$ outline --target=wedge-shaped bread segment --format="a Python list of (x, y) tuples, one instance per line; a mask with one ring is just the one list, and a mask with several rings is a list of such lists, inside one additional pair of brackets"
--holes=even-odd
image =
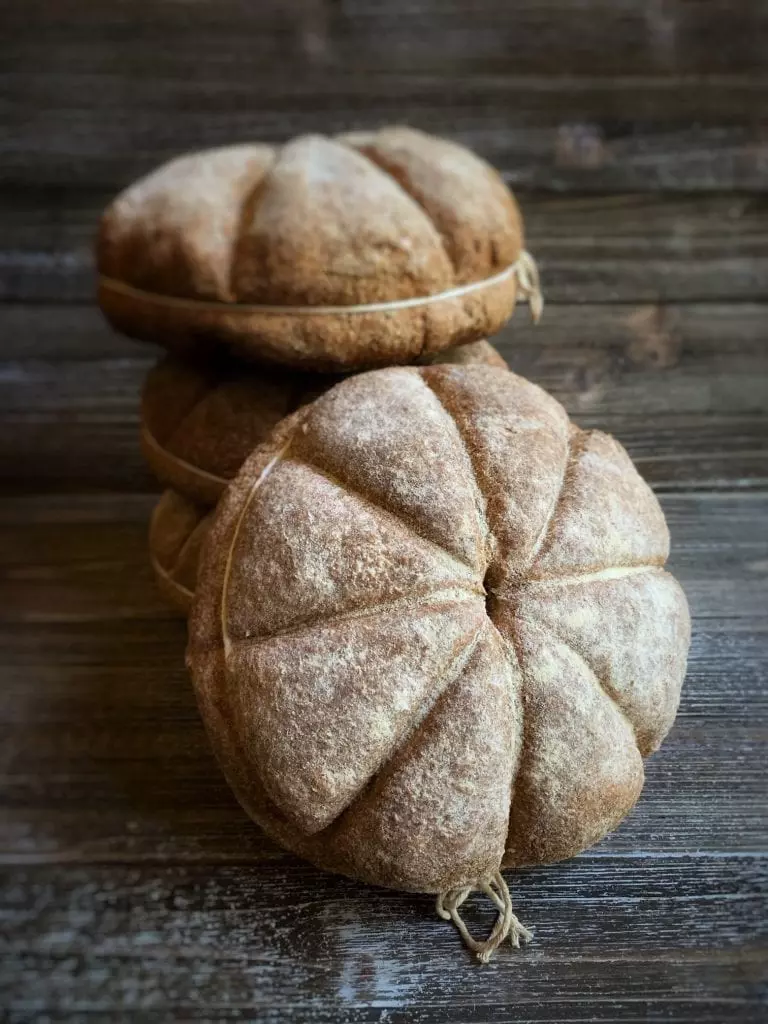
[(568, 858), (597, 841), (618, 825), (638, 798), (643, 784), (643, 767), (631, 724), (601, 687), (594, 674), (578, 653), (533, 625), (517, 623), (516, 645), (523, 675), (524, 746), (513, 792), (505, 864), (514, 866)]
[[(234, 644), (227, 656), (227, 669), (233, 681), (232, 701), (241, 705), (245, 746), (268, 795), (287, 820), (308, 835), (330, 825), (393, 754), (408, 732), (418, 728), (442, 689), (453, 678), (465, 652), (486, 624), (482, 599), (445, 592), (427, 596), (404, 617), (400, 606), (370, 609), (364, 613), (257, 642), (244, 641)], [(249, 707), (259, 706), (259, 716), (248, 716)]]
[(645, 757), (657, 748), (673, 723), (678, 706), (690, 634), (690, 620), (686, 600), (678, 583), (669, 573), (654, 567), (607, 569), (588, 576), (548, 581), (533, 581), (523, 588), (516, 611), (522, 619), (535, 622), (551, 637), (566, 644), (580, 655), (633, 726), (640, 751)]
[(179, 157), (137, 182), (119, 196), (105, 214), (99, 242), (99, 264), (101, 272), (111, 277), (172, 296), (198, 297), (222, 301), (233, 301), (235, 297), (231, 284), (232, 258), (240, 228), (241, 209), (266, 173), (275, 156), (272, 147), (254, 144), (235, 146)]
[(352, 870), (366, 877), (389, 877), (401, 888), (421, 890), (470, 883), (491, 873), (500, 862), (506, 838), (511, 785), (518, 761), (522, 731), (519, 670), (509, 658), (495, 629), (486, 621), (466, 650), (459, 673), (449, 681), (427, 716), (345, 816), (331, 841), (340, 859), (348, 861)]
[(399, 517), (414, 533), (446, 551), (482, 575), (487, 540), (482, 498), (475, 482), (472, 465), (460, 432), (417, 370), (391, 369), (342, 383), (316, 402), (291, 448), (293, 455), (306, 459), (334, 477), (345, 487)]
[(480, 594), (481, 588), (471, 571), (435, 545), (426, 544), (392, 514), (356, 494), (309, 465), (291, 458), (290, 447), (273, 466), (269, 477), (252, 490), (246, 511), (230, 539), (231, 551), (226, 591), (227, 637), (232, 641), (268, 636), (328, 617), (360, 612), (366, 608), (439, 590), (458, 589)]
[(574, 434), (561, 492), (548, 529), (530, 572), (532, 577), (546, 577), (618, 567), (665, 563), (669, 551), (669, 538), (663, 513), (652, 491), (635, 470), (627, 453), (615, 439), (599, 430)]
[(246, 211), (235, 257), (234, 284), (240, 301), (341, 305), (423, 295), (450, 287), (453, 280), (452, 268), (437, 229), (418, 205), (397, 183), (359, 153), (322, 136), (304, 136), (287, 144), (262, 182), (256, 202)]
[(493, 554), (487, 586), (490, 591), (516, 584), (526, 571), (533, 551), (549, 522), (561, 488), (567, 460), (569, 429), (568, 419), (562, 407), (541, 389), (522, 378), (510, 373), (497, 373), (493, 367), (469, 373), (458, 367), (440, 366), (423, 370), (423, 376), (457, 426), (469, 453), (484, 502), (487, 520), (493, 540)]
[(515, 262), (522, 249), (523, 233), (519, 210), (500, 176), (482, 160), (461, 145), (406, 127), (392, 126), (375, 133), (352, 133), (342, 139), (356, 147), (399, 182), (427, 213), (439, 231), (459, 281), (467, 281), (490, 275)]

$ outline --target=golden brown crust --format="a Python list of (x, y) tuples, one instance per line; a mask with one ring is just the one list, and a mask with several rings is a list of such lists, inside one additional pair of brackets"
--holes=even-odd
[(165, 357), (148, 373), (142, 393), (142, 450), (152, 470), (161, 482), (201, 504), (214, 505), (247, 456), (283, 418), (309, 396), (314, 378), (265, 369), (248, 373), (235, 364), (219, 360), (213, 365), (196, 363)]
[(231, 288), (232, 254), (240, 229), (240, 211), (276, 157), (271, 147), (260, 145), (238, 145), (178, 157), (133, 184), (116, 198), (104, 213), (97, 242), (97, 261), (100, 274), (166, 295), (232, 302), (237, 300)]
[[(214, 506), (228, 483), (254, 448), (265, 439), (283, 417), (334, 384), (339, 378), (265, 368), (248, 370), (238, 363), (220, 359), (212, 363), (191, 362), (166, 356), (148, 373), (143, 390), (141, 440), (143, 452), (152, 470), (162, 483), (199, 503)], [(507, 366), (488, 341), (479, 341), (462, 347), (446, 350), (437, 357), (440, 362)]]
[[(222, 345), (257, 359), (321, 370), (358, 369), (401, 363), (497, 332), (513, 312), (518, 287), (512, 268), (522, 253), (522, 224), (515, 200), (496, 172), (461, 146), (408, 129), (393, 128), (369, 135), (364, 142), (304, 135), (277, 149), (256, 145), (235, 146), (180, 157), (130, 186), (104, 212), (98, 241), (99, 301), (106, 316), (119, 331), (184, 352)], [(355, 313), (348, 308), (374, 303), (387, 308)]]
[(187, 656), (212, 744), (243, 806), (276, 840), (322, 866), (380, 884), (438, 892), (492, 875), (499, 867), (569, 857), (614, 828), (636, 800), (642, 785), (642, 757), (657, 747), (673, 719), (685, 667), (690, 628), (685, 597), (664, 569), (669, 537), (655, 498), (615, 441), (573, 428), (557, 403), (534, 385), (497, 368), (441, 366), (380, 371), (347, 379), (290, 418), (248, 459), (218, 508), (203, 552)]
[(391, 126), (374, 133), (352, 133), (341, 138), (357, 148), (396, 180), (401, 186), (424, 210), (440, 233), (447, 254), (453, 266), (456, 282), (463, 283), (488, 278), (516, 261), (523, 247), (523, 227), (519, 209), (512, 195), (496, 171), (463, 146), (404, 126)]
[(209, 510), (190, 502), (174, 491), (168, 489), (161, 497), (153, 512), (150, 523), (149, 538), (150, 558), (158, 586), (168, 603), (184, 615), (189, 613), (194, 595), (201, 547), (210, 525), (211, 517)]
[(356, 150), (321, 136), (303, 136), (286, 143), (259, 185), (258, 195), (243, 220), (234, 258), (232, 287), (241, 302), (287, 305), (329, 306), (384, 302), (440, 293), (457, 283), (438, 230), (418, 204), (389, 176)]
[(223, 349), (244, 358), (315, 371), (333, 373), (412, 363), (453, 346), (461, 345), (498, 333), (513, 313), (518, 293), (518, 283), (515, 275), (505, 275), (477, 291), (465, 295), (447, 296), (426, 305), (370, 312), (304, 313), (249, 311), (249, 307), (170, 304), (156, 294), (127, 292), (104, 278), (100, 281), (98, 299), (103, 313), (115, 329), (130, 336), (155, 343), (181, 356), (209, 356)]

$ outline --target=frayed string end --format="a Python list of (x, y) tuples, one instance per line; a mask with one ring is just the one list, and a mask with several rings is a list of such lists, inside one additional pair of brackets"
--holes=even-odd
[[(508, 887), (499, 870), (488, 879), (481, 881), (475, 886), (459, 887), (438, 895), (436, 902), (436, 912), (443, 920), (453, 921), (468, 948), (474, 952), (482, 963), (487, 963), (497, 948), (508, 938), (512, 945), (519, 949), (521, 943), (528, 943), (533, 937), (533, 933), (521, 923), (512, 910), (512, 903)], [(495, 904), (499, 912), (494, 926), (487, 940), (478, 941), (470, 934), (458, 910), (473, 890), (483, 891)]]
[(515, 265), (520, 292), (528, 301), (533, 322), (538, 323), (543, 311), (544, 302), (542, 293), (538, 268), (533, 256), (528, 251), (523, 251)]

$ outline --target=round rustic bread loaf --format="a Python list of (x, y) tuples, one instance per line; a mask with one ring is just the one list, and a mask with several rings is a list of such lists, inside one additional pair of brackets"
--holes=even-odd
[(212, 518), (210, 510), (190, 501), (173, 490), (167, 490), (162, 495), (152, 514), (149, 533), (150, 559), (160, 591), (170, 604), (185, 615), (189, 613), (195, 589), (200, 550)]
[[(231, 359), (202, 364), (167, 356), (148, 373), (142, 396), (142, 450), (154, 473), (162, 483), (203, 504), (213, 505), (246, 458), (283, 417), (336, 383), (339, 378), (275, 369), (247, 369)], [(488, 342), (483, 340), (444, 351), (432, 359), (468, 365), (476, 363), (506, 367), (504, 360)]]
[(535, 316), (541, 307), (534, 265), (523, 249), (522, 219), (512, 194), (492, 167), (458, 144), (407, 128), (395, 127), (341, 137), (301, 136), (280, 147), (252, 144), (200, 152), (177, 158), (130, 186), (104, 211), (98, 240), (99, 302), (117, 330), (176, 350), (223, 344), (251, 356), (289, 365), (334, 371), (413, 361), (419, 356), (496, 333), (511, 315), (519, 291), (530, 296)]
[(274, 839), (320, 866), (381, 885), (441, 894), (437, 910), (464, 928), (457, 910), (472, 886), (482, 886), (499, 906), (499, 920), (489, 941), (474, 945), (484, 958), (508, 931), (517, 941), (524, 933), (513, 915), (499, 869), (572, 857), (616, 827), (638, 798), (643, 784), (643, 758), (658, 748), (676, 713), (689, 642), (689, 617), (683, 590), (664, 569), (669, 533), (656, 498), (613, 437), (573, 426), (560, 404), (532, 383), (499, 368), (444, 366), (382, 370), (347, 379), (290, 418), (248, 459), (218, 508), (202, 552), (187, 658), (208, 732), (225, 772), (244, 808)]

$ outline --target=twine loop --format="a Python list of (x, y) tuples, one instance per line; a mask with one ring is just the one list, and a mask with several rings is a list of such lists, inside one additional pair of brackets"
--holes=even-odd
[[(508, 938), (512, 945), (519, 949), (521, 942), (528, 943), (534, 934), (522, 924), (513, 912), (511, 897), (508, 887), (500, 871), (496, 871), (490, 878), (482, 880), (475, 885), (455, 888), (438, 895), (436, 901), (436, 913), (444, 920), (453, 922), (467, 947), (474, 952), (482, 963), (487, 963), (497, 948)], [(459, 912), (459, 908), (473, 891), (482, 891), (493, 901), (499, 912), (492, 931), (486, 940), (478, 941), (469, 932)]]

